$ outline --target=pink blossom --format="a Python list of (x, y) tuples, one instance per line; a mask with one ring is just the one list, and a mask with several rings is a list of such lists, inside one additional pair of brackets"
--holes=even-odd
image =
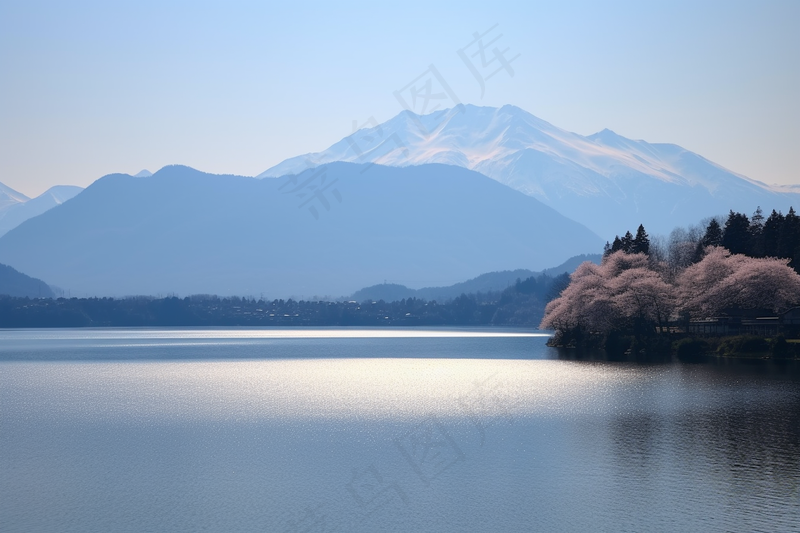
[(605, 257), (601, 265), (585, 262), (572, 274), (570, 284), (559, 297), (548, 304), (541, 327), (561, 330), (582, 327), (590, 331), (605, 332), (618, 327), (623, 320), (639, 317), (661, 324), (668, 319), (674, 305), (673, 288), (663, 280), (660, 274), (651, 269), (646, 254), (629, 254), (619, 251)]
[(715, 316), (727, 308), (761, 308), (776, 311), (784, 310), (800, 302), (800, 275), (787, 265), (788, 260), (769, 258), (752, 258), (737, 254), (733, 255), (724, 248), (712, 247), (700, 262), (687, 268), (678, 278), (680, 305), (681, 310), (693, 316), (702, 318)]

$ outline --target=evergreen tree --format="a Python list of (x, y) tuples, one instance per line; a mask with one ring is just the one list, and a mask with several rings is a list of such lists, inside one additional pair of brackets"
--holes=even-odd
[(649, 237), (644, 228), (642, 224), (640, 224), (637, 230), (636, 235), (632, 242), (630, 253), (643, 253), (649, 255), (650, 246), (650, 242)]
[(728, 218), (725, 224), (722, 241), (722, 245), (726, 248), (733, 254), (741, 254), (748, 255), (750, 251), (750, 222), (746, 215), (731, 210)]
[(769, 217), (766, 219), (762, 233), (764, 248), (764, 257), (781, 257), (779, 250), (780, 240), (784, 225), (784, 216), (779, 212), (773, 210)]
[(615, 236), (615, 238), (611, 246), (610, 253), (613, 253), (619, 251), (623, 249), (623, 244), (619, 236)]
[(705, 255), (707, 248), (713, 246), (722, 246), (723, 231), (719, 223), (716, 219), (712, 218), (707, 227), (704, 236), (697, 244), (692, 262), (692, 263), (696, 263), (702, 260)]
[(790, 266), (800, 273), (800, 217), (795, 212), (791, 206), (789, 211), (785, 217), (784, 222), (784, 228), (780, 239), (780, 243), (783, 253), (782, 257), (790, 259)]
[(627, 231), (621, 239), (621, 249), (626, 253), (631, 253), (634, 238), (630, 231)]
[(750, 234), (749, 255), (756, 258), (764, 257), (765, 253), (765, 248), (763, 236), (764, 224), (764, 216), (759, 205), (750, 220), (749, 230)]
[(795, 213), (794, 209), (790, 207), (789, 211), (784, 218), (784, 222), (782, 230), (780, 234), (778, 249), (779, 257), (784, 258), (793, 258), (800, 242), (800, 217)]
[(704, 247), (713, 246), (718, 246), (722, 245), (723, 231), (719, 223), (716, 219), (712, 219), (709, 223), (701, 242)]

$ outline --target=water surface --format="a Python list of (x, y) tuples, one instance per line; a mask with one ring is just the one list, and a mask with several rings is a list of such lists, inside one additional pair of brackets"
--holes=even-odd
[(170, 330), (0, 330), (0, 531), (697, 531), (800, 531), (800, 381), (795, 371), (767, 364), (651, 365), (563, 360), (545, 345), (546, 335), (516, 330), (329, 330), (186, 329)]

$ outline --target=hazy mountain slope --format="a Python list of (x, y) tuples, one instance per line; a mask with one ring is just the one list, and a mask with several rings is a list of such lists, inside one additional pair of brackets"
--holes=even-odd
[(537, 274), (529, 269), (515, 269), (517, 270), (486, 273), (469, 280), (448, 286), (436, 287), (426, 287), (418, 289), (412, 289), (400, 284), (388, 283), (379, 284), (361, 289), (353, 294), (350, 299), (360, 302), (367, 300), (383, 300), (388, 302), (400, 300), (406, 298), (418, 298), (429, 300), (445, 301), (459, 296), (463, 294), (470, 294), (480, 292), (501, 291), (518, 279), (524, 279)]
[(501, 291), (514, 284), (517, 279), (524, 279), (545, 274), (551, 277), (557, 276), (563, 273), (572, 273), (582, 262), (589, 261), (599, 264), (602, 258), (602, 254), (584, 254), (570, 258), (560, 265), (537, 272), (525, 269), (486, 273), (467, 281), (444, 287), (427, 287), (419, 289), (411, 289), (400, 284), (386, 283), (364, 288), (354, 293), (350, 299), (360, 302), (366, 300), (383, 300), (389, 302), (409, 298), (418, 298), (429, 300), (445, 301), (459, 296), (463, 294), (473, 294), (479, 292), (485, 292)]
[(30, 199), (21, 193), (20, 193), (1, 183), (0, 184), (0, 212), (7, 207), (26, 202)]
[[(166, 167), (150, 177), (137, 178), (120, 174), (103, 177), (69, 202), (27, 221), (0, 238), (0, 260), (70, 291), (72, 295), (180, 294), (205, 293), (306, 297), (348, 294), (359, 288), (389, 278), (417, 288), (433, 281), (456, 282), (485, 272), (525, 267), (537, 270), (580, 253), (601, 249), (602, 241), (585, 227), (562, 216), (540, 202), (474, 172), (457, 167), (440, 165), (398, 168), (337, 163), (326, 166), (326, 185), (311, 183), (328, 189), (329, 212), (317, 201), (300, 209), (301, 202), (314, 199), (308, 188), (303, 199), (288, 190), (315, 177), (313, 172), (271, 180), (205, 174), (183, 166)], [(318, 210), (318, 221), (306, 209), (313, 204)], [(333, 196), (334, 188), (341, 197), (341, 204)]]
[(773, 188), (730, 171), (698, 155), (672, 144), (655, 144), (627, 139), (607, 130), (586, 137), (560, 129), (514, 106), (495, 108), (466, 105), (458, 108), (440, 125), (440, 115), (419, 116), (406, 111), (377, 127), (360, 130), (322, 152), (292, 158), (262, 173), (259, 177), (271, 177), (331, 161), (377, 162), (388, 165), (403, 166), (435, 162), (452, 164), (475, 170), (536, 198), (589, 227), (606, 239), (644, 223), (651, 233), (666, 233), (676, 225), (690, 224), (703, 217), (727, 213), (729, 209), (751, 212), (760, 204), (766, 211), (773, 208), (785, 210), (792, 204), (799, 204), (800, 196), (789, 189)]
[(62, 203), (74, 197), (83, 190), (81, 187), (73, 186), (54, 186), (36, 198), (12, 204), (5, 207), (0, 207), (0, 237), (6, 233), (28, 219), (37, 216)]
[(15, 297), (45, 298), (54, 296), (53, 292), (49, 286), (41, 280), (33, 278), (19, 272), (13, 268), (4, 264), (0, 264), (0, 295), (14, 296)]
[(594, 254), (582, 254), (571, 258), (559, 265), (555, 267), (545, 269), (540, 273), (552, 277), (560, 275), (564, 273), (570, 274), (576, 270), (579, 265), (587, 261), (592, 262), (596, 264), (600, 264), (603, 256), (601, 252)]

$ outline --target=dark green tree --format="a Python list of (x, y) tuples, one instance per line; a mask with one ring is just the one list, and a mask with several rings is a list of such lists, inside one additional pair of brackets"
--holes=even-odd
[(701, 261), (705, 254), (706, 249), (711, 246), (722, 246), (723, 230), (718, 221), (714, 218), (712, 218), (707, 227), (703, 238), (698, 242), (692, 262), (695, 263)]
[(759, 205), (750, 220), (749, 230), (750, 234), (749, 255), (753, 257), (764, 257), (765, 253), (764, 235), (763, 234), (765, 220), (761, 209)]
[(723, 231), (719, 223), (716, 219), (712, 219), (709, 223), (701, 242), (704, 247), (714, 246), (718, 246), (722, 245)]
[(733, 254), (740, 254), (749, 255), (750, 249), (750, 222), (746, 215), (731, 210), (728, 218), (725, 224), (722, 241), (722, 245), (726, 248)]
[(779, 237), (778, 251), (779, 257), (784, 258), (792, 259), (792, 266), (798, 271), (798, 266), (794, 259), (800, 244), (800, 218), (795, 212), (791, 206), (784, 220), (783, 228)]
[(649, 255), (650, 246), (650, 242), (649, 237), (642, 224), (640, 224), (637, 230), (636, 235), (632, 242), (631, 246), (630, 253), (641, 253)]
[(625, 253), (630, 253), (632, 248), (634, 238), (630, 231), (627, 231), (621, 239), (621, 248)]
[(773, 210), (769, 217), (765, 221), (762, 234), (764, 245), (764, 253), (765, 257), (780, 257), (780, 253), (779, 249), (781, 236), (784, 226), (784, 216), (779, 212)]
[(623, 250), (623, 245), (622, 240), (618, 237), (620, 236), (615, 236), (615, 238), (611, 246), (606, 255), (622, 250)]

